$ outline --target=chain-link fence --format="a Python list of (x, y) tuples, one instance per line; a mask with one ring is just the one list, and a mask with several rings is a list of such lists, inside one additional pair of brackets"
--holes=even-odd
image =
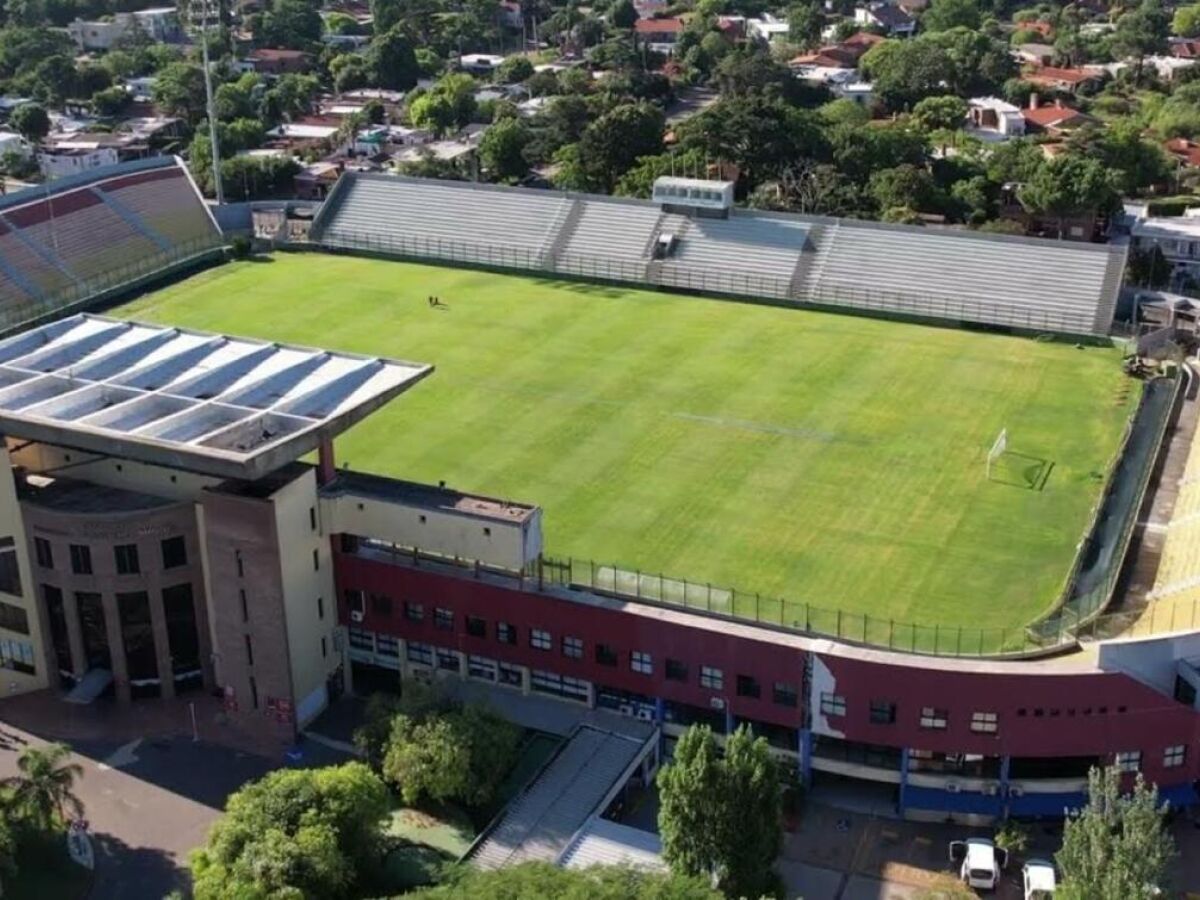
[(175, 245), (171, 250), (131, 260), (90, 278), (80, 279), (63, 288), (40, 297), (21, 301), (9, 301), (0, 306), (0, 335), (28, 327), (48, 318), (66, 315), (83, 309), (117, 292), (135, 287), (140, 283), (153, 280), (219, 252), (223, 245), (221, 236), (214, 234)]

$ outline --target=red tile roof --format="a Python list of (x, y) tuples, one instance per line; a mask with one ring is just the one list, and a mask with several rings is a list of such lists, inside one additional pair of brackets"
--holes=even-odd
[(1042, 128), (1049, 128), (1054, 127), (1061, 128), (1084, 124), (1095, 120), (1090, 116), (1072, 108), (1059, 104), (1022, 109), (1021, 113), (1026, 121)]
[(1022, 79), (1035, 83), (1048, 84), (1064, 83), (1062, 84), (1078, 85), (1100, 77), (1097, 73), (1077, 68), (1063, 68), (1046, 66), (1032, 68)]
[(681, 18), (667, 18), (639, 19), (635, 24), (635, 31), (640, 34), (650, 34), (677, 33), (683, 31), (685, 24)]
[(1175, 138), (1165, 142), (1164, 147), (1169, 153), (1188, 165), (1192, 167), (1200, 167), (1200, 145), (1183, 138)]

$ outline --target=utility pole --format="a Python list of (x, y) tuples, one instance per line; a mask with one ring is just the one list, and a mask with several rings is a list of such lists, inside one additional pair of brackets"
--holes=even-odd
[[(210, 135), (215, 197), (218, 206), (223, 204), (224, 200), (222, 184), (217, 120), (214, 101), (208, 43), (210, 21), (215, 19), (218, 26), (220, 18), (219, 0), (193, 0), (192, 11), (193, 24), (197, 29), (202, 49), (202, 58), (206, 96), (206, 105)], [(195, 22), (198, 11), (199, 23)]]

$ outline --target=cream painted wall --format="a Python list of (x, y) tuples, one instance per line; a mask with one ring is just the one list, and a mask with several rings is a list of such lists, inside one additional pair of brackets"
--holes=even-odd
[(3, 448), (0, 452), (0, 536), (10, 536), (14, 538), (20, 574), (22, 595), (18, 596), (0, 592), (0, 600), (19, 606), (25, 610), (31, 634), (25, 635), (0, 628), (0, 639), (11, 640), (33, 644), (36, 674), (32, 675), (0, 668), (0, 696), (45, 688), (52, 682), (51, 675), (57, 667), (43, 619), (38, 610), (36, 585), (29, 557), (28, 547), (9, 452)]
[[(323, 694), (328, 676), (342, 663), (342, 654), (335, 646), (337, 606), (329, 535), (322, 526), (322, 512), (318, 501), (315, 469), (310, 469), (300, 477), (294, 479), (272, 495), (278, 537), (284, 607), (297, 728), (301, 728), (324, 707)], [(317, 528), (313, 530), (310, 510), (316, 510)], [(318, 597), (323, 601), (323, 618), (319, 613)], [(321, 638), (325, 640), (326, 654), (322, 656)], [(316, 551), (317, 567), (312, 563)]]
[(44, 472), (53, 476), (53, 469), (62, 469), (62, 475), (111, 487), (144, 493), (176, 500), (195, 500), (204, 488), (221, 484), (221, 479), (120, 459), (101, 457), (91, 453), (39, 443), (22, 446), (23, 442), (8, 439), (8, 445), (12, 451), (13, 464), (23, 466), (32, 472)]

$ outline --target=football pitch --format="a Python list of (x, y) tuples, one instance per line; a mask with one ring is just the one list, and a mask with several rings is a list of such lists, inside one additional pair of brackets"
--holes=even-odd
[[(1021, 626), (1049, 608), (1059, 593), (1137, 397), (1137, 386), (1122, 375), (1116, 350), (620, 288), (348, 257), (304, 254), (216, 267), (124, 305), (117, 316), (435, 364), (433, 375), (337, 440), (338, 463), (357, 469), (542, 505), (547, 555), (574, 557), (904, 622), (958, 626)], [(1008, 451), (987, 479), (986, 456), (1002, 427), (1008, 429)]]

